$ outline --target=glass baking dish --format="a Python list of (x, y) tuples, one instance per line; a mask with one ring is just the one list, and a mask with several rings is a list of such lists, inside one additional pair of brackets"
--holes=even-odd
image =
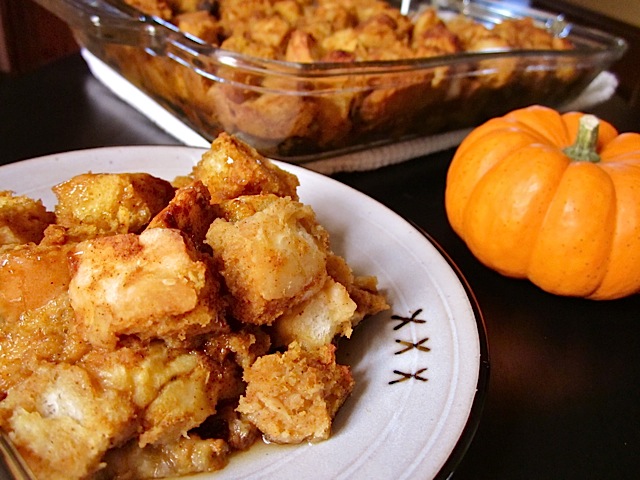
[(216, 47), (194, 36), (184, 33), (168, 21), (142, 13), (117, 0), (35, 0), (70, 24), (80, 44), (206, 139), (213, 140), (222, 130), (234, 134), (268, 157), (298, 163), (413, 138), (475, 126), (487, 119), (530, 104), (541, 104), (556, 108), (577, 97), (595, 77), (623, 55), (627, 47), (624, 40), (606, 33), (566, 22), (562, 16), (510, 3), (485, 0), (411, 2), (410, 16), (426, 4), (435, 8), (442, 18), (459, 14), (490, 28), (508, 19), (528, 17), (552, 35), (570, 41), (575, 48), (568, 50), (494, 50), (399, 60), (301, 63), (264, 59)]

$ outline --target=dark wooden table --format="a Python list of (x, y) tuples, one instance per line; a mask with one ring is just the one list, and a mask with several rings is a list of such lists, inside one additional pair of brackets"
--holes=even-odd
[[(443, 207), (444, 180), (453, 151), (447, 151), (371, 172), (334, 174), (335, 178), (377, 199), (427, 231), (448, 253), (466, 277), (477, 298), (485, 320), (490, 353), (491, 372), (484, 410), (476, 435), (454, 475), (454, 479), (640, 479), (640, 295), (612, 302), (596, 302), (548, 295), (527, 282), (506, 279), (479, 264), (449, 227)], [(117, 98), (91, 76), (79, 55), (73, 55), (29, 74), (15, 77), (0, 77), (0, 165), (50, 153), (93, 147), (142, 144), (177, 144), (175, 140)], [(640, 116), (616, 97), (595, 109), (595, 113), (615, 124), (621, 130), (640, 130)]]

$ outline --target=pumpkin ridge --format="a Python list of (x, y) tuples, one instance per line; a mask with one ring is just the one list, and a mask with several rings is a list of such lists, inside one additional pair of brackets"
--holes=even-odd
[[(487, 137), (492, 137), (496, 135), (507, 135), (513, 133), (521, 133), (516, 126), (507, 124), (502, 122), (485, 123), (486, 128), (475, 130), (466, 137), (464, 139), (458, 147), (453, 159), (467, 154), (468, 150), (474, 150), (483, 142), (491, 139)], [(532, 139), (535, 135), (535, 132), (530, 132), (532, 135)]]
[(601, 284), (605, 274), (604, 266), (609, 261), (607, 252), (611, 247), (616, 215), (612, 200), (615, 196), (615, 189), (612, 179), (599, 165), (586, 162), (570, 162), (558, 184), (539, 233), (531, 260), (528, 277), (532, 282), (545, 290), (555, 294), (566, 295), (571, 294), (586, 297), (594, 293)]
[(609, 259), (603, 279), (598, 289), (591, 294), (588, 298), (599, 299), (615, 298), (621, 295), (625, 296), (640, 292), (640, 236), (636, 233), (640, 228), (640, 203), (635, 201), (640, 191), (640, 165), (622, 165), (618, 164), (613, 168), (605, 168), (613, 183), (616, 195), (616, 222), (611, 244)]
[(622, 154), (615, 157), (606, 158), (601, 161), (601, 166), (610, 166), (608, 167), (617, 166), (622, 166), (635, 167), (640, 166), (640, 152), (633, 152), (628, 154)]
[(521, 134), (528, 134), (531, 138), (535, 140), (539, 143), (546, 144), (553, 144), (547, 136), (527, 123), (523, 122), (519, 120), (514, 120), (511, 126), (511, 130), (519, 132)]
[(550, 108), (538, 105), (535, 105), (530, 107), (514, 111), (504, 117), (517, 120), (521, 126), (526, 126), (526, 129), (532, 131), (544, 140), (545, 143), (559, 147), (569, 141), (566, 137), (567, 132), (561, 114)]
[[(503, 156), (491, 171), (485, 173), (479, 180), (470, 195), (463, 215), (462, 228), (467, 244), (472, 252), (483, 262), (505, 275), (525, 279), (533, 247), (531, 242), (544, 217), (546, 206), (553, 198), (554, 186), (549, 183), (560, 177), (568, 164), (567, 159), (551, 146), (542, 144), (528, 144)], [(539, 153), (541, 149), (548, 153), (543, 160)], [(549, 161), (547, 157), (551, 157), (554, 161)]]
[(608, 162), (618, 157), (635, 157), (635, 161), (640, 161), (640, 133), (628, 132), (622, 134), (608, 142), (601, 148), (600, 153), (603, 162)]
[(544, 205), (539, 205), (539, 208), (545, 212), (541, 215), (534, 231), (535, 233), (531, 239), (531, 246), (528, 258), (525, 277), (529, 279), (532, 259), (536, 250), (542, 227), (545, 223), (548, 215), (549, 209), (556, 196), (558, 187), (570, 164), (565, 155), (559, 149), (546, 145), (546, 149), (549, 156), (553, 155), (557, 157), (557, 161), (561, 161), (564, 160), (564, 167), (559, 175), (549, 180), (554, 182), (547, 185), (547, 189), (554, 193), (548, 197), (548, 198)]
[[(457, 233), (463, 228), (463, 212), (468, 208), (469, 200), (478, 184), (505, 156), (513, 153), (524, 146), (529, 145), (531, 140), (522, 136), (519, 132), (509, 129), (500, 133), (501, 142), (496, 145), (492, 133), (471, 139), (470, 148), (459, 150), (454, 156), (447, 174), (445, 194), (445, 204), (450, 224)], [(502, 135), (513, 136), (513, 142), (506, 141)]]

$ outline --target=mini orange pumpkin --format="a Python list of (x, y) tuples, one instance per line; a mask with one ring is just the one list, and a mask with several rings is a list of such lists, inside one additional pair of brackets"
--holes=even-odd
[(528, 279), (541, 288), (554, 294), (599, 299), (620, 298), (640, 291), (640, 133), (619, 134), (613, 126), (592, 116), (576, 112), (561, 114), (547, 107), (531, 106), (489, 121), (473, 130), (463, 141), (456, 152), (448, 171), (445, 198), (445, 207), (451, 226), (481, 262), (506, 276)]

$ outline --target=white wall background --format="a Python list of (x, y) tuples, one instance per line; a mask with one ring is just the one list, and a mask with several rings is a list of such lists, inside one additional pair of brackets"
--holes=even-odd
[(635, 26), (640, 27), (640, 0), (566, 0), (570, 3), (598, 12), (602, 13), (610, 17)]

